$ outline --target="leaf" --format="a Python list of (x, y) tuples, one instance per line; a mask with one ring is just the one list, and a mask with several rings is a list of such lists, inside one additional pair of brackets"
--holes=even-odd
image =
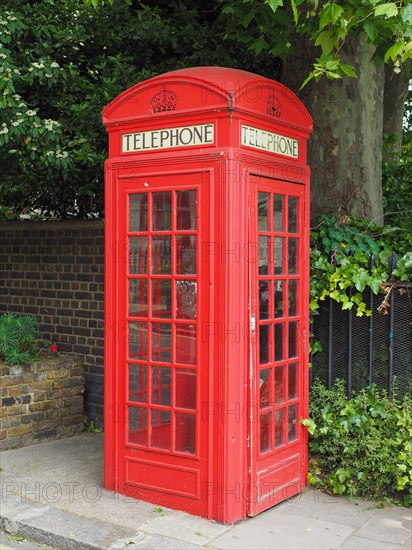
[(393, 62), (403, 49), (404, 45), (404, 41), (398, 41), (389, 48), (386, 52), (384, 56), (384, 61), (387, 62), (392, 58)]
[(388, 18), (393, 17), (398, 15), (398, 9), (395, 3), (391, 2), (392, 3), (387, 3), (376, 6), (374, 13), (375, 17), (383, 16), (383, 15), (387, 17)]
[(323, 29), (327, 24), (332, 23), (336, 23), (344, 11), (343, 7), (333, 3), (325, 7), (321, 12), (319, 22), (319, 30)]
[(293, 14), (294, 21), (297, 26), (298, 23), (298, 13), (296, 5), (296, 1), (294, 0), (290, 0), (292, 10)]
[(326, 31), (322, 31), (318, 36), (315, 42), (316, 46), (320, 45), (324, 54), (328, 54), (331, 53), (334, 48), (336, 44), (335, 36), (334, 35), (331, 31), (327, 30)]
[(276, 11), (279, 7), (283, 7), (283, 0), (266, 0), (267, 5), (271, 8), (273, 12), (277, 12)]
[(378, 32), (375, 23), (371, 21), (367, 21), (364, 26), (364, 30), (367, 36), (372, 43), (374, 43), (378, 36)]
[(347, 64), (340, 64), (340, 68), (344, 74), (345, 73), (348, 76), (355, 78), (357, 78), (357, 74), (355, 73), (354, 69), (351, 65)]

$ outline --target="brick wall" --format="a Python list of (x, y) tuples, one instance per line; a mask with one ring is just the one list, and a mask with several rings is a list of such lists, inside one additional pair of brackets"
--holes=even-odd
[(85, 413), (100, 426), (103, 420), (103, 279), (104, 268), (103, 249), (104, 225), (102, 221), (68, 221), (38, 222), (0, 222), (0, 314), (11, 312), (36, 315), (40, 325), (40, 336), (56, 342), (60, 351), (76, 353), (84, 357), (85, 393)]
[(42, 441), (81, 433), (83, 426), (83, 397), (84, 385), (82, 357), (61, 355), (56, 357), (46, 357), (27, 365), (10, 367), (0, 362), (0, 399), (2, 410), (0, 421), (0, 449), (5, 449), (27, 445)]

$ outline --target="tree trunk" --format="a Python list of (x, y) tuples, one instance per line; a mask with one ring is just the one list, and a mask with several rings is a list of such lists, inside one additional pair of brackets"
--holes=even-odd
[(400, 73), (395, 73), (390, 65), (385, 65), (384, 101), (383, 116), (383, 133), (393, 138), (393, 140), (387, 150), (388, 160), (393, 155), (399, 154), (401, 150), (402, 140), (403, 121), (404, 111), (404, 105), (407, 98), (410, 73), (410, 62), (404, 64)]
[(382, 190), (381, 179), (384, 69), (376, 67), (371, 58), (375, 49), (366, 43), (363, 37), (348, 40), (344, 47), (343, 62), (351, 64), (358, 75), (357, 79), (346, 77), (339, 80), (330, 80), (324, 77), (317, 83), (312, 81), (300, 92), (300, 86), (310, 70), (310, 65), (319, 54), (319, 49), (308, 43), (303, 37), (299, 36), (296, 41), (296, 54), (287, 58), (282, 73), (282, 81), (298, 95), (306, 106), (314, 119), (314, 132), (308, 144), (308, 156), (312, 172), (311, 215), (314, 220), (321, 214), (343, 212), (354, 217), (363, 217), (379, 223), (383, 222)]

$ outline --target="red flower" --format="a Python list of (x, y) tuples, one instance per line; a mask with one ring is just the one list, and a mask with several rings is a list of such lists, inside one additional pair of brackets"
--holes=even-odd
[(57, 344), (53, 343), (54, 344), (50, 345), (49, 349), (51, 350), (49, 351), (55, 352), (59, 351), (58, 350)]

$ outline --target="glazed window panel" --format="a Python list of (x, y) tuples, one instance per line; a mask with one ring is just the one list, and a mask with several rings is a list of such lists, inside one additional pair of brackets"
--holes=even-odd
[(299, 223), (298, 212), (299, 198), (295, 197), (289, 197), (288, 202), (288, 229), (289, 233), (297, 233), (299, 230)]
[(195, 454), (196, 450), (196, 416), (192, 414), (179, 413), (175, 413), (175, 450), (179, 452), (190, 454)]
[(171, 362), (171, 324), (165, 323), (152, 323), (152, 360), (160, 362)]
[(130, 359), (147, 360), (148, 354), (148, 324), (144, 322), (128, 322), (128, 332), (129, 354)]
[(181, 364), (194, 365), (196, 364), (196, 325), (192, 324), (175, 324), (176, 336), (176, 362)]
[(197, 221), (196, 216), (197, 193), (196, 190), (187, 190), (183, 191), (176, 191), (176, 206), (177, 210), (176, 215), (176, 226), (177, 230), (195, 230)]
[(268, 208), (270, 197), (269, 193), (258, 192), (258, 229), (261, 231), (268, 231), (269, 229)]
[(299, 269), (298, 268), (298, 262), (299, 260), (298, 255), (299, 239), (293, 238), (288, 238), (288, 271), (290, 275), (298, 274)]
[(171, 395), (172, 379), (171, 368), (165, 367), (152, 367), (152, 404), (167, 406), (171, 406)]
[(152, 279), (152, 316), (154, 317), (171, 318), (172, 287), (172, 281), (169, 279)]
[(147, 279), (129, 279), (129, 316), (147, 317), (148, 303)]
[(177, 368), (175, 374), (176, 379), (175, 390), (175, 406), (180, 408), (189, 409), (196, 409), (196, 373), (194, 370)]
[(151, 447), (157, 448), (165, 450), (171, 450), (171, 413), (168, 411), (155, 409), (151, 409), (151, 434), (150, 443)]
[(259, 239), (259, 275), (268, 275), (269, 253), (270, 237), (260, 236)]
[(152, 239), (152, 274), (171, 274), (172, 269), (172, 240), (171, 236), (153, 236)]
[(129, 273), (133, 275), (136, 274), (147, 274), (148, 270), (148, 238), (144, 236), (137, 237), (129, 237), (128, 246), (128, 254), (127, 252), (129, 268)]
[(284, 249), (285, 237), (274, 237), (274, 275), (282, 275), (284, 272)]
[(260, 414), (260, 453), (262, 454), (271, 450), (270, 426), (270, 418), (272, 413)]
[(285, 201), (285, 197), (282, 195), (274, 195), (274, 232), (284, 232), (284, 223)]
[(285, 410), (286, 409), (282, 408), (274, 411), (274, 421), (275, 427), (274, 425), (275, 435), (275, 448), (279, 447), (285, 444), (284, 421), (285, 423)]
[(129, 232), (140, 232), (148, 230), (148, 197), (147, 193), (129, 194)]
[(129, 406), (128, 409), (128, 442), (134, 444), (142, 445), (146, 446), (147, 444), (148, 425), (147, 422), (147, 410), (141, 407)]
[(129, 364), (129, 401), (144, 403), (148, 402), (147, 401), (147, 365), (135, 364)]
[(153, 207), (152, 214), (152, 223), (153, 231), (167, 231), (172, 229), (172, 192), (163, 192), (157, 193), (152, 193), (152, 203)]
[(271, 386), (272, 384), (271, 369), (264, 369), (260, 371), (260, 409), (270, 406), (272, 399), (271, 394), (272, 396), (272, 390)]
[(193, 275), (196, 274), (196, 235), (180, 235), (176, 237), (176, 273), (181, 274)]

